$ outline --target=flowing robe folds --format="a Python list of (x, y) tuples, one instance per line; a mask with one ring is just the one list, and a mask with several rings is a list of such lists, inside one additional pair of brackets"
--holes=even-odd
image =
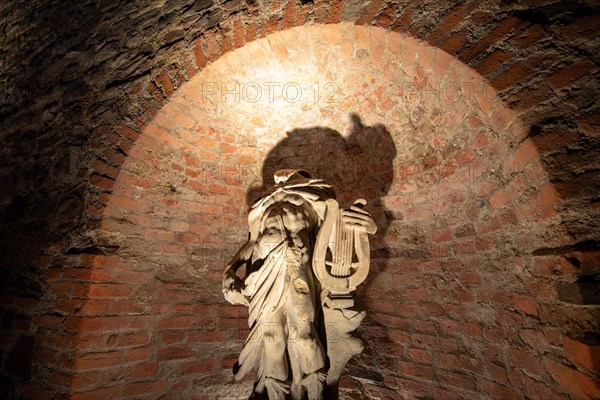
[[(365, 313), (324, 308), (321, 285), (314, 275), (313, 253), (319, 231), (327, 217), (327, 226), (331, 227), (332, 209), (338, 210), (335, 194), (331, 186), (322, 180), (312, 178), (305, 171), (281, 170), (275, 173), (275, 187), (255, 203), (249, 214), (249, 239), (228, 265), (224, 273), (223, 292), (228, 301), (234, 304), (246, 304), (249, 308), (249, 334), (234, 370), (235, 378), (240, 379), (253, 369), (258, 373), (251, 399), (322, 399), (327, 389), (325, 385), (336, 388), (341, 370), (350, 356), (361, 351), (360, 341), (349, 336), (344, 341), (328, 343), (324, 318), (339, 321), (348, 333), (355, 329)], [(344, 220), (369, 231), (375, 225), (369, 213), (353, 209)], [(242, 280), (235, 272), (241, 265), (246, 265), (246, 277)], [(326, 354), (327, 347), (335, 348), (343, 356)], [(344, 346), (353, 348), (349, 352)]]

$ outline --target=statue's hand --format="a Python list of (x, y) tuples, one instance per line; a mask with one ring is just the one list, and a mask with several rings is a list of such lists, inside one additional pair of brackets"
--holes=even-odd
[(226, 300), (232, 304), (237, 304), (248, 305), (248, 301), (243, 294), (244, 284), (241, 278), (236, 273), (239, 267), (252, 258), (254, 246), (254, 241), (247, 241), (240, 249), (233, 258), (226, 268), (223, 277), (222, 289)]
[(344, 220), (345, 224), (356, 229), (364, 231), (369, 234), (374, 234), (377, 230), (377, 226), (375, 221), (370, 213), (363, 209), (357, 206), (351, 206), (350, 208), (343, 211)]
[(222, 288), (226, 300), (232, 304), (248, 305), (248, 301), (243, 294), (243, 287), (244, 285), (242, 281), (236, 274), (232, 269), (227, 269), (224, 275)]

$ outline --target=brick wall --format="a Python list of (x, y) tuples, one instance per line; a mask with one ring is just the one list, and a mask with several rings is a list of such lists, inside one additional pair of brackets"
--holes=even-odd
[[(586, 5), (498, 8), (489, 1), (442, 5), (419, 1), (395, 6), (375, 1), (360, 5), (337, 2), (269, 4), (221, 3), (116, 5), (81, 2), (76, 5), (15, 2), (0, 11), (7, 30), (1, 74), (5, 89), (0, 108), (2, 115), (2, 252), (3, 283), (1, 348), (3, 393), (25, 392), (30, 398), (93, 396), (154, 398), (167, 391), (178, 396), (235, 394), (226, 377), (243, 338), (243, 310), (225, 307), (215, 286), (224, 261), (243, 238), (245, 209), (277, 164), (305, 166), (337, 184), (342, 202), (364, 195), (383, 228), (374, 241), (373, 274), (359, 295), (372, 312), (362, 332), (371, 346), (351, 367), (344, 387), (382, 396), (474, 397), (549, 396), (594, 397), (592, 373), (597, 365), (597, 294), (593, 291), (597, 266), (595, 148), (597, 83), (593, 80), (594, 8)], [(416, 37), (456, 57), (404, 36), (346, 26), (284, 31), (293, 26), (342, 20), (381, 27)], [(316, 136), (323, 144), (319, 150), (338, 161), (334, 168), (302, 143)], [(257, 89), (266, 97), (273, 92), (278, 99), (256, 101)], [(486, 78), (490, 85), (457, 61), (465, 62)], [(283, 29), (283, 33), (258, 42), (253, 40)], [(231, 50), (242, 47), (242, 65)], [(305, 96), (294, 99), (299, 86)]]

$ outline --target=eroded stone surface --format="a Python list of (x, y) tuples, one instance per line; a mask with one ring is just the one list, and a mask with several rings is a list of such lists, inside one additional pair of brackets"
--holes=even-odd
[[(249, 214), (249, 238), (226, 267), (223, 280), (223, 292), (229, 303), (249, 306), (249, 334), (234, 370), (235, 377), (239, 380), (251, 371), (258, 373), (251, 399), (267, 398), (271, 400), (333, 399), (338, 397), (338, 383), (341, 374), (349, 358), (363, 350), (360, 340), (351, 336), (364, 317), (364, 311), (354, 309), (351, 293), (366, 277), (369, 267), (369, 250), (367, 234), (374, 234), (377, 228), (371, 215), (362, 208), (366, 202), (358, 202), (348, 210), (340, 210), (332, 187), (322, 180), (312, 178), (306, 171), (280, 170), (275, 173), (275, 187), (255, 203)], [(238, 269), (244, 266), (246, 270), (243, 278), (237, 275)]]

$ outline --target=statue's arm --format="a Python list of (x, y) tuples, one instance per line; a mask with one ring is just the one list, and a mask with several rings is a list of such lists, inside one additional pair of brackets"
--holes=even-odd
[(239, 268), (252, 258), (254, 242), (249, 239), (240, 249), (227, 265), (224, 272), (222, 289), (226, 300), (232, 304), (249, 305), (248, 301), (243, 294), (244, 283), (240, 277), (236, 273)]

